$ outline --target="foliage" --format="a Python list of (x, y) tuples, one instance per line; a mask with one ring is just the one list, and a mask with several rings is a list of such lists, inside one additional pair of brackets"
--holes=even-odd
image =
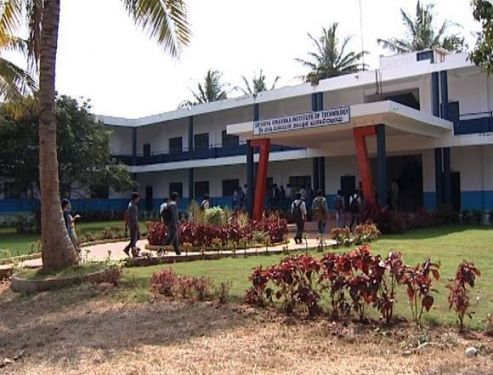
[[(259, 232), (266, 233), (267, 239), (272, 243), (282, 242), (287, 234), (287, 224), (285, 220), (275, 216), (271, 216), (265, 218), (260, 221), (250, 221), (247, 223), (240, 223), (236, 221), (223, 225), (198, 224), (190, 221), (180, 223), (180, 240), (182, 244), (187, 242), (191, 243), (194, 247), (205, 248), (212, 247), (216, 249), (229, 243), (233, 244), (237, 247), (244, 242), (251, 243), (253, 234)], [(147, 222), (148, 234), (148, 240), (150, 245), (159, 246), (163, 245), (167, 235), (167, 228), (162, 222)]]
[(219, 226), (225, 224), (225, 220), (224, 211), (219, 207), (212, 207), (206, 210), (205, 209), (204, 216), (205, 222), (206, 224)]
[(401, 9), (401, 14), (403, 23), (406, 28), (406, 38), (377, 39), (379, 44), (393, 52), (401, 53), (428, 50), (440, 47), (452, 52), (461, 52), (468, 48), (463, 37), (458, 34), (447, 34), (447, 31), (451, 25), (446, 19), (439, 28), (435, 29), (433, 22), (434, 15), (433, 12), (434, 5), (430, 4), (424, 5), (418, 0), (416, 4), (416, 11), (414, 17)]
[(20, 234), (36, 234), (40, 232), (39, 223), (39, 222), (34, 215), (18, 215), (16, 219), (15, 226), (16, 232)]
[(105, 271), (102, 277), (102, 281), (117, 286), (119, 285), (123, 272), (121, 267), (117, 265), (110, 265)]
[(287, 257), (278, 264), (267, 268), (259, 267), (255, 268), (249, 279), (252, 285), (245, 295), (246, 303), (262, 306), (279, 302), (287, 314), (302, 309), (312, 316), (320, 311), (319, 302), (323, 294), (327, 292), (332, 318), (350, 317), (353, 313), (362, 321), (366, 320), (366, 308), (371, 307), (377, 310), (387, 324), (391, 323), (397, 294), (397, 287), (402, 284), (406, 287), (414, 320), (419, 324), (424, 310), (429, 311), (433, 303), (430, 273), (434, 278), (439, 279), (438, 265), (427, 261), (415, 267), (405, 266), (401, 253), (391, 252), (387, 258), (383, 259), (378, 255), (372, 255), (368, 246), (362, 246), (347, 253), (339, 254), (328, 253), (319, 260), (307, 255)]
[(203, 209), (202, 211), (199, 204), (194, 200), (192, 200), (189, 205), (187, 211), (189, 216), (189, 220), (190, 220), (196, 224), (205, 224), (205, 217)]
[(329, 233), (329, 238), (336, 241), (336, 245), (337, 247), (344, 246), (349, 247), (351, 243), (351, 230), (348, 226), (343, 228), (333, 228)]
[(243, 81), (245, 86), (239, 89), (246, 95), (257, 95), (259, 92), (272, 90), (276, 88), (275, 87), (280, 77), (277, 75), (269, 89), (266, 82), (266, 76), (264, 75), (262, 70), (260, 70), (258, 76), (255, 72), (253, 77), (250, 82), (245, 76), (242, 76)]
[(364, 65), (359, 62), (367, 52), (345, 52), (351, 37), (345, 37), (341, 42), (337, 33), (338, 23), (334, 23), (327, 28), (322, 28), (322, 34), (318, 39), (309, 34), (307, 35), (312, 41), (315, 47), (315, 51), (309, 53), (311, 60), (295, 59), (301, 64), (310, 69), (310, 72), (304, 77), (307, 82), (317, 83), (321, 80), (346, 74), (353, 73), (365, 69)]
[(472, 263), (464, 260), (458, 267), (455, 277), (452, 283), (447, 286), (450, 290), (448, 298), (449, 304), (449, 308), (454, 310), (457, 316), (460, 331), (462, 331), (464, 327), (464, 318), (467, 314), (471, 319), (471, 314), (467, 312), (470, 306), (469, 300), (469, 291), (467, 286), (474, 288), (476, 277), (479, 277), (481, 274), (478, 268)]
[(220, 304), (224, 304), (228, 301), (229, 297), (230, 290), (232, 286), (232, 282), (221, 282), (218, 287), (216, 292)]
[[(110, 186), (118, 191), (127, 189), (133, 185), (126, 166), (117, 162), (111, 157), (109, 144), (110, 134), (90, 113), (90, 106), (88, 101), (80, 102), (67, 96), (59, 96), (56, 101), (57, 138), (60, 182), (63, 189), (63, 194), (69, 194), (76, 181), (79, 188), (85, 188), (90, 192), (92, 187)], [(0, 108), (0, 154), (3, 161), (0, 166), (0, 175), (11, 178), (19, 191), (30, 192), (32, 196), (36, 186), (39, 190), (39, 166), (38, 107), (33, 98), (26, 98), (21, 103), (3, 104)]]
[(431, 293), (437, 291), (432, 288), (432, 278), (438, 281), (440, 276), (438, 271), (440, 264), (432, 263), (429, 259), (415, 267), (407, 266), (403, 269), (400, 283), (406, 285), (407, 294), (413, 320), (420, 326), (422, 315), (424, 310), (429, 311), (434, 303), (434, 299)]
[(354, 245), (360, 245), (365, 244), (377, 239), (381, 234), (376, 225), (372, 223), (367, 223), (360, 225), (356, 226), (353, 231), (354, 239)]
[(482, 32), (478, 33), (476, 44), (474, 50), (470, 53), (470, 58), (475, 64), (484, 68), (490, 73), (493, 73), (493, 5), (486, 0), (473, 0), (473, 15), (476, 21), (481, 22)]
[(212, 287), (212, 283), (210, 279), (205, 277), (194, 277), (181, 275), (177, 275), (171, 268), (167, 269), (164, 269), (153, 274), (151, 280), (151, 289), (156, 292), (164, 295), (168, 297), (195, 298), (201, 301), (205, 299), (210, 293)]
[(185, 101), (179, 105), (181, 107), (185, 107), (227, 99), (227, 93), (225, 89), (227, 85), (222, 82), (222, 73), (218, 71), (209, 69), (211, 70), (208, 70), (203, 83), (198, 83), (197, 87), (197, 91), (192, 91), (193, 101)]

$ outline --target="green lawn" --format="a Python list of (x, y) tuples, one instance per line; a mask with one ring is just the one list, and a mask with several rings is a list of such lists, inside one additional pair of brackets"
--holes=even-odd
[[(39, 235), (18, 234), (14, 228), (0, 228), (0, 259), (20, 255), (28, 254), (38, 251), (38, 245)], [(124, 230), (124, 223), (121, 221), (109, 221), (105, 222), (88, 222), (90, 223), (80, 222), (77, 225), (77, 232), (80, 240), (84, 240), (84, 235), (88, 233), (95, 235), (101, 232), (106, 228), (113, 227), (118, 227)], [(145, 223), (141, 222), (141, 230), (145, 231)]]
[[(493, 229), (478, 227), (451, 226), (411, 231), (403, 235), (386, 236), (372, 244), (373, 252), (386, 256), (390, 250), (397, 250), (403, 253), (407, 264), (416, 264), (430, 256), (434, 262), (441, 262), (441, 279), (436, 286), (439, 291), (435, 298), (436, 302), (431, 312), (426, 315), (426, 320), (431, 323), (436, 322), (451, 324), (455, 323), (455, 316), (448, 311), (446, 283), (454, 276), (457, 265), (464, 259), (472, 261), (479, 267), (482, 273), (472, 294), (471, 302), (474, 313), (472, 322), (466, 321), (469, 326), (475, 328), (481, 327), (488, 313), (493, 313), (493, 288), (492, 284), (493, 262)], [(171, 266), (179, 273), (194, 276), (208, 276), (217, 284), (227, 281), (232, 282), (231, 297), (241, 299), (249, 285), (248, 278), (253, 268), (259, 265), (271, 265), (282, 259), (283, 255), (275, 255), (244, 258), (240, 255), (235, 259), (225, 259), (210, 261), (199, 261), (188, 263), (178, 263)], [(166, 266), (155, 266), (143, 268), (133, 268), (126, 270), (123, 283), (124, 287), (119, 293), (119, 298), (133, 298), (139, 300), (146, 300), (149, 296), (149, 281), (152, 273)], [(402, 291), (396, 307), (396, 314), (408, 318), (410, 315), (405, 292)], [(312, 252), (317, 257), (320, 253)]]

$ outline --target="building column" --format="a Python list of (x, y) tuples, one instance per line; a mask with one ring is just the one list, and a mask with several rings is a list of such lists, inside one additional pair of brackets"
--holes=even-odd
[(326, 191), (325, 178), (325, 157), (321, 157), (320, 156), (318, 165), (319, 169), (319, 190), (320, 188), (325, 196)]
[(253, 200), (254, 194), (253, 190), (254, 180), (254, 157), (253, 148), (249, 139), (247, 142), (247, 153), (246, 157), (247, 161), (246, 162), (247, 166), (246, 171), (247, 169), (247, 177), (246, 205), (247, 211), (251, 217), (253, 213)]
[(441, 71), (440, 74), (440, 90), (441, 104), (440, 117), (444, 119), (448, 120), (449, 116), (448, 104), (449, 100), (448, 93), (448, 75), (447, 71)]
[(431, 85), (432, 113), (434, 116), (439, 117), (440, 115), (440, 102), (439, 77), (439, 73), (435, 72), (431, 74)]
[(365, 127), (361, 127), (353, 128), (353, 134), (355, 142), (359, 174), (362, 181), (364, 198), (369, 202), (374, 203), (375, 199), (372, 176), (366, 141), (366, 137), (376, 135), (376, 126), (367, 126)]
[(314, 191), (318, 190), (319, 188), (319, 181), (320, 183), (319, 174), (319, 159), (318, 157), (314, 157), (312, 160), (312, 187)]
[(270, 146), (270, 139), (266, 138), (264, 139), (257, 139), (251, 142), (252, 146), (260, 148), (259, 156), (258, 171), (257, 169), (256, 184), (255, 195), (253, 211), (253, 219), (261, 221), (265, 206), (265, 202), (266, 186), (268, 169)]
[(132, 129), (132, 165), (134, 165), (134, 167), (137, 163), (137, 128), (135, 127), (133, 128)]
[(450, 154), (451, 150), (449, 146), (443, 149), (443, 174), (444, 202), (447, 207), (452, 207), (452, 192), (451, 169), (451, 158)]
[(194, 134), (194, 120), (193, 116), (190, 116), (188, 119), (188, 147), (189, 159), (192, 160), (193, 158), (193, 152), (194, 138), (193, 140)]
[(194, 198), (194, 170), (193, 168), (189, 168), (188, 171), (188, 196), (190, 200), (190, 203)]
[(442, 148), (435, 148), (434, 152), (435, 168), (435, 191), (436, 205), (436, 209), (438, 209), (442, 206), (443, 202), (443, 192), (442, 175), (443, 177), (442, 170)]
[(380, 123), (377, 127), (377, 186), (378, 200), (382, 208), (386, 205), (387, 186), (387, 169), (386, 146), (386, 142), (385, 125)]

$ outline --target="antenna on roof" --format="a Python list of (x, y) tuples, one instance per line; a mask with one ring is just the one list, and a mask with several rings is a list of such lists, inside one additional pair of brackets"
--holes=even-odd
[[(361, 51), (364, 52), (365, 51), (364, 46), (363, 26), (363, 18), (362, 5), (361, 0), (359, 0), (359, 6), (360, 22), (360, 26), (361, 46)], [(365, 55), (363, 52), (362, 58), (362, 65), (364, 71), (366, 67), (365, 64)]]

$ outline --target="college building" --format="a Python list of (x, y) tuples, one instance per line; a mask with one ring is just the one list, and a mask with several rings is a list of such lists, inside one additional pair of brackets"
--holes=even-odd
[[(112, 131), (111, 150), (114, 156), (128, 165), (143, 199), (141, 207), (148, 210), (157, 209), (162, 200), (173, 191), (180, 193), (183, 207), (193, 198), (199, 199), (208, 192), (214, 205), (231, 205), (233, 190), (246, 185), (251, 209), (261, 210), (264, 206), (265, 186), (275, 185), (300, 189), (304, 186), (323, 190), (331, 202), (339, 189), (347, 198), (361, 182), (365, 196), (385, 204), (391, 183), (396, 182), (399, 188), (398, 203), (401, 209), (411, 211), (420, 208), (434, 209), (447, 204), (458, 210), (493, 210), (493, 78), (469, 62), (467, 54), (451, 54), (441, 49), (380, 58), (380, 68), (309, 83), (201, 105), (136, 119), (100, 116), (100, 120)], [(110, 190), (102, 192), (98, 199), (80, 200), (85, 209), (125, 209), (129, 193), (115, 193)], [(0, 196), (5, 201), (9, 201), (8, 196)]]

